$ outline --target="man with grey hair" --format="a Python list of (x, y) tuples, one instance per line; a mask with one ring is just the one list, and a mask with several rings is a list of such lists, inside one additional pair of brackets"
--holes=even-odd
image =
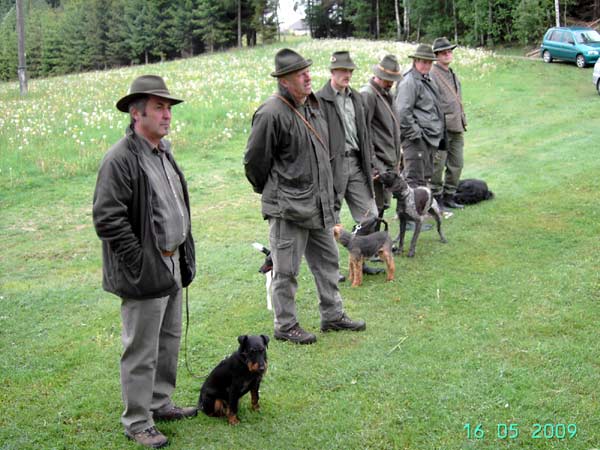
[(413, 59), (413, 66), (405, 75), (398, 88), (395, 107), (400, 123), (404, 156), (404, 171), (407, 181), (412, 187), (421, 186), (427, 186), (433, 173), (433, 156), (443, 142), (444, 132), (444, 117), (439, 103), (437, 89), (429, 75), (433, 63), (436, 59), (431, 46), (424, 44), (419, 44), (414, 54), (408, 56)]
[(155, 427), (155, 421), (179, 419), (196, 416), (196, 407), (176, 407), (171, 398), (175, 388), (182, 322), (182, 289), (191, 283), (195, 274), (195, 249), (191, 232), (189, 198), (185, 179), (173, 157), (169, 142), (163, 139), (169, 132), (172, 106), (183, 101), (171, 95), (162, 77), (144, 74), (134, 80), (127, 94), (117, 102), (117, 110), (130, 113), (131, 123), (124, 136), (107, 152), (100, 166), (93, 201), (93, 218), (95, 229), (102, 243), (104, 289), (121, 297), (122, 338), (123, 352), (120, 364), (122, 397), (125, 407), (121, 420), (127, 437), (149, 448), (159, 448), (168, 445), (168, 439)]
[(318, 294), (322, 331), (339, 330), (365, 330), (365, 321), (352, 321), (344, 311), (338, 285), (339, 268), (338, 251), (332, 231), (335, 220), (333, 181), (330, 162), (327, 129), (318, 100), (313, 93), (309, 68), (312, 63), (291, 49), (281, 49), (275, 56), (275, 71), (270, 75), (278, 80), (278, 92), (267, 99), (255, 112), (244, 158), (245, 173), (255, 192), (261, 194), (262, 215), (269, 222), (271, 255), (273, 259), (272, 300), (274, 308), (274, 335), (276, 339), (302, 344), (313, 344), (317, 337), (302, 328), (297, 320), (295, 299), (301, 260), (304, 256), (315, 280)]
[(457, 189), (464, 163), (463, 155), (464, 141), (464, 135), (467, 123), (462, 102), (462, 90), (460, 81), (450, 66), (453, 60), (453, 51), (457, 46), (450, 43), (446, 37), (436, 38), (433, 44), (433, 50), (437, 59), (430, 72), (430, 76), (437, 86), (441, 105), (445, 118), (448, 140), (446, 151), (437, 151), (434, 157), (434, 166), (433, 175), (431, 180), (432, 192), (441, 206), (462, 209), (464, 205), (457, 203), (454, 197)]

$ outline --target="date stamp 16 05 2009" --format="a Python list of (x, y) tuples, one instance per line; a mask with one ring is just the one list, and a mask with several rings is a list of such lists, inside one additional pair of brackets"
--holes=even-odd
[(510, 440), (523, 438), (530, 439), (544, 439), (548, 440), (553, 439), (559, 440), (576, 438), (577, 432), (577, 425), (574, 423), (536, 423), (529, 425), (523, 425), (515, 423), (498, 423), (491, 426), (487, 426), (481, 423), (466, 423), (463, 428), (466, 438), (479, 440), (489, 437), (502, 440)]

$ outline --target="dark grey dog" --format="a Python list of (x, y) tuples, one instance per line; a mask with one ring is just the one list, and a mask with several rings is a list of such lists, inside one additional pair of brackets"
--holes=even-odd
[(408, 255), (410, 257), (414, 257), (416, 244), (425, 218), (428, 212), (435, 219), (439, 236), (442, 243), (448, 243), (441, 229), (441, 211), (429, 188), (424, 187), (411, 188), (403, 177), (393, 172), (387, 172), (379, 175), (379, 178), (382, 183), (393, 195), (397, 200), (396, 212), (400, 221), (400, 230), (397, 238), (398, 244), (398, 252), (402, 254), (407, 222), (412, 220), (415, 224), (415, 230), (412, 238)]

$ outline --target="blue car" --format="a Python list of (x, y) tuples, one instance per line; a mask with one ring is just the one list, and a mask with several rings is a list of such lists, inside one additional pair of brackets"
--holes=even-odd
[(600, 52), (600, 33), (591, 28), (583, 27), (552, 27), (545, 33), (541, 47), (541, 56), (546, 63), (550, 63), (555, 59), (575, 62), (579, 68), (583, 68), (589, 64), (593, 64), (598, 60)]

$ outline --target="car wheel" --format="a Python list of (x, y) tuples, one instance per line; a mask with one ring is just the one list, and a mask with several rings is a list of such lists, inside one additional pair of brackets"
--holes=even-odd
[(580, 54), (579, 53), (576, 57), (576, 61), (577, 67), (581, 68), (585, 68), (586, 66), (586, 62), (584, 56)]
[(547, 63), (551, 63), (553, 59), (549, 51), (548, 50), (544, 50), (542, 54), (543, 60), (543, 61)]

